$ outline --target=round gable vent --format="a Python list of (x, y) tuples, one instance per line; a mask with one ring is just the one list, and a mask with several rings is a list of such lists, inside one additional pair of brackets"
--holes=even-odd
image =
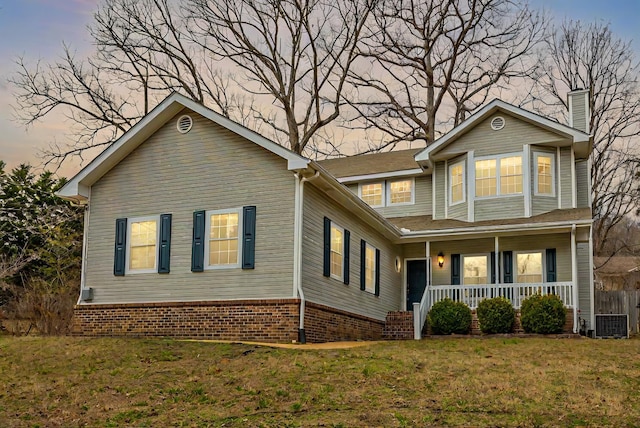
[(491, 121), (491, 128), (494, 130), (500, 130), (504, 128), (505, 124), (505, 120), (503, 117), (497, 116), (498, 117), (494, 117)]
[(182, 115), (177, 121), (177, 129), (180, 133), (184, 134), (190, 131), (192, 127), (193, 123), (193, 121), (191, 117), (187, 115)]

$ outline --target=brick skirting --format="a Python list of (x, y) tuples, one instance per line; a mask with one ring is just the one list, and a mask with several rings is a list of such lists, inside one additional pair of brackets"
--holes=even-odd
[(414, 339), (414, 325), (413, 312), (409, 311), (397, 311), (395, 312), (389, 312), (386, 317), (386, 319), (383, 336), (387, 340), (410, 340)]
[(312, 342), (346, 341), (359, 340), (381, 340), (383, 335), (384, 321), (377, 320), (311, 302), (306, 302), (305, 315), (305, 330), (307, 341)]
[(98, 336), (123, 336), (136, 337), (151, 336), (204, 339), (262, 341), (275, 343), (297, 341), (299, 317), (299, 299), (278, 299), (276, 300), (254, 300), (199, 302), (176, 302), (139, 304), (79, 305), (75, 307), (71, 331), (73, 335)]

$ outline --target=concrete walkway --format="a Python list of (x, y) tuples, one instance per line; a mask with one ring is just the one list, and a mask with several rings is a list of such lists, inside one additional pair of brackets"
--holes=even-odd
[(316, 343), (309, 343), (305, 344), (295, 343), (273, 343), (259, 342), (239, 341), (217, 340), (208, 340), (204, 339), (202, 340), (184, 340), (187, 341), (210, 343), (216, 343), (237, 344), (261, 346), (267, 347), (302, 350), (321, 350), (344, 349), (367, 346), (379, 343), (379, 341), (360, 341), (338, 342)]

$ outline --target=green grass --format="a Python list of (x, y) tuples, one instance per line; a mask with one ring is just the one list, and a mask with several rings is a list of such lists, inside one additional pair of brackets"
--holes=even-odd
[(186, 342), (167, 340), (103, 339), (61, 337), (53, 338), (15, 338), (0, 336), (0, 426), (9, 427), (87, 426), (92, 427), (277, 427), (319, 426), (330, 427), (499, 426), (640, 426), (640, 339), (622, 340), (555, 339), (532, 338), (450, 339), (379, 343), (352, 349), (328, 350), (278, 349), (251, 345)]

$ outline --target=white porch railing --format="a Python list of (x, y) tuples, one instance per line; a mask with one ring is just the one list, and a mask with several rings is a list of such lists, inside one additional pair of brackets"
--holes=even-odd
[(519, 309), (524, 299), (529, 296), (538, 293), (543, 295), (552, 294), (558, 295), (564, 303), (565, 307), (574, 308), (573, 282), (537, 283), (484, 284), (480, 285), (446, 285), (430, 286), (425, 294), (429, 294), (427, 299), (428, 303), (425, 308), (427, 313), (433, 304), (446, 298), (456, 301), (461, 301), (467, 305), (472, 309), (476, 309), (480, 301), (486, 298), (503, 297), (511, 301), (514, 308)]

